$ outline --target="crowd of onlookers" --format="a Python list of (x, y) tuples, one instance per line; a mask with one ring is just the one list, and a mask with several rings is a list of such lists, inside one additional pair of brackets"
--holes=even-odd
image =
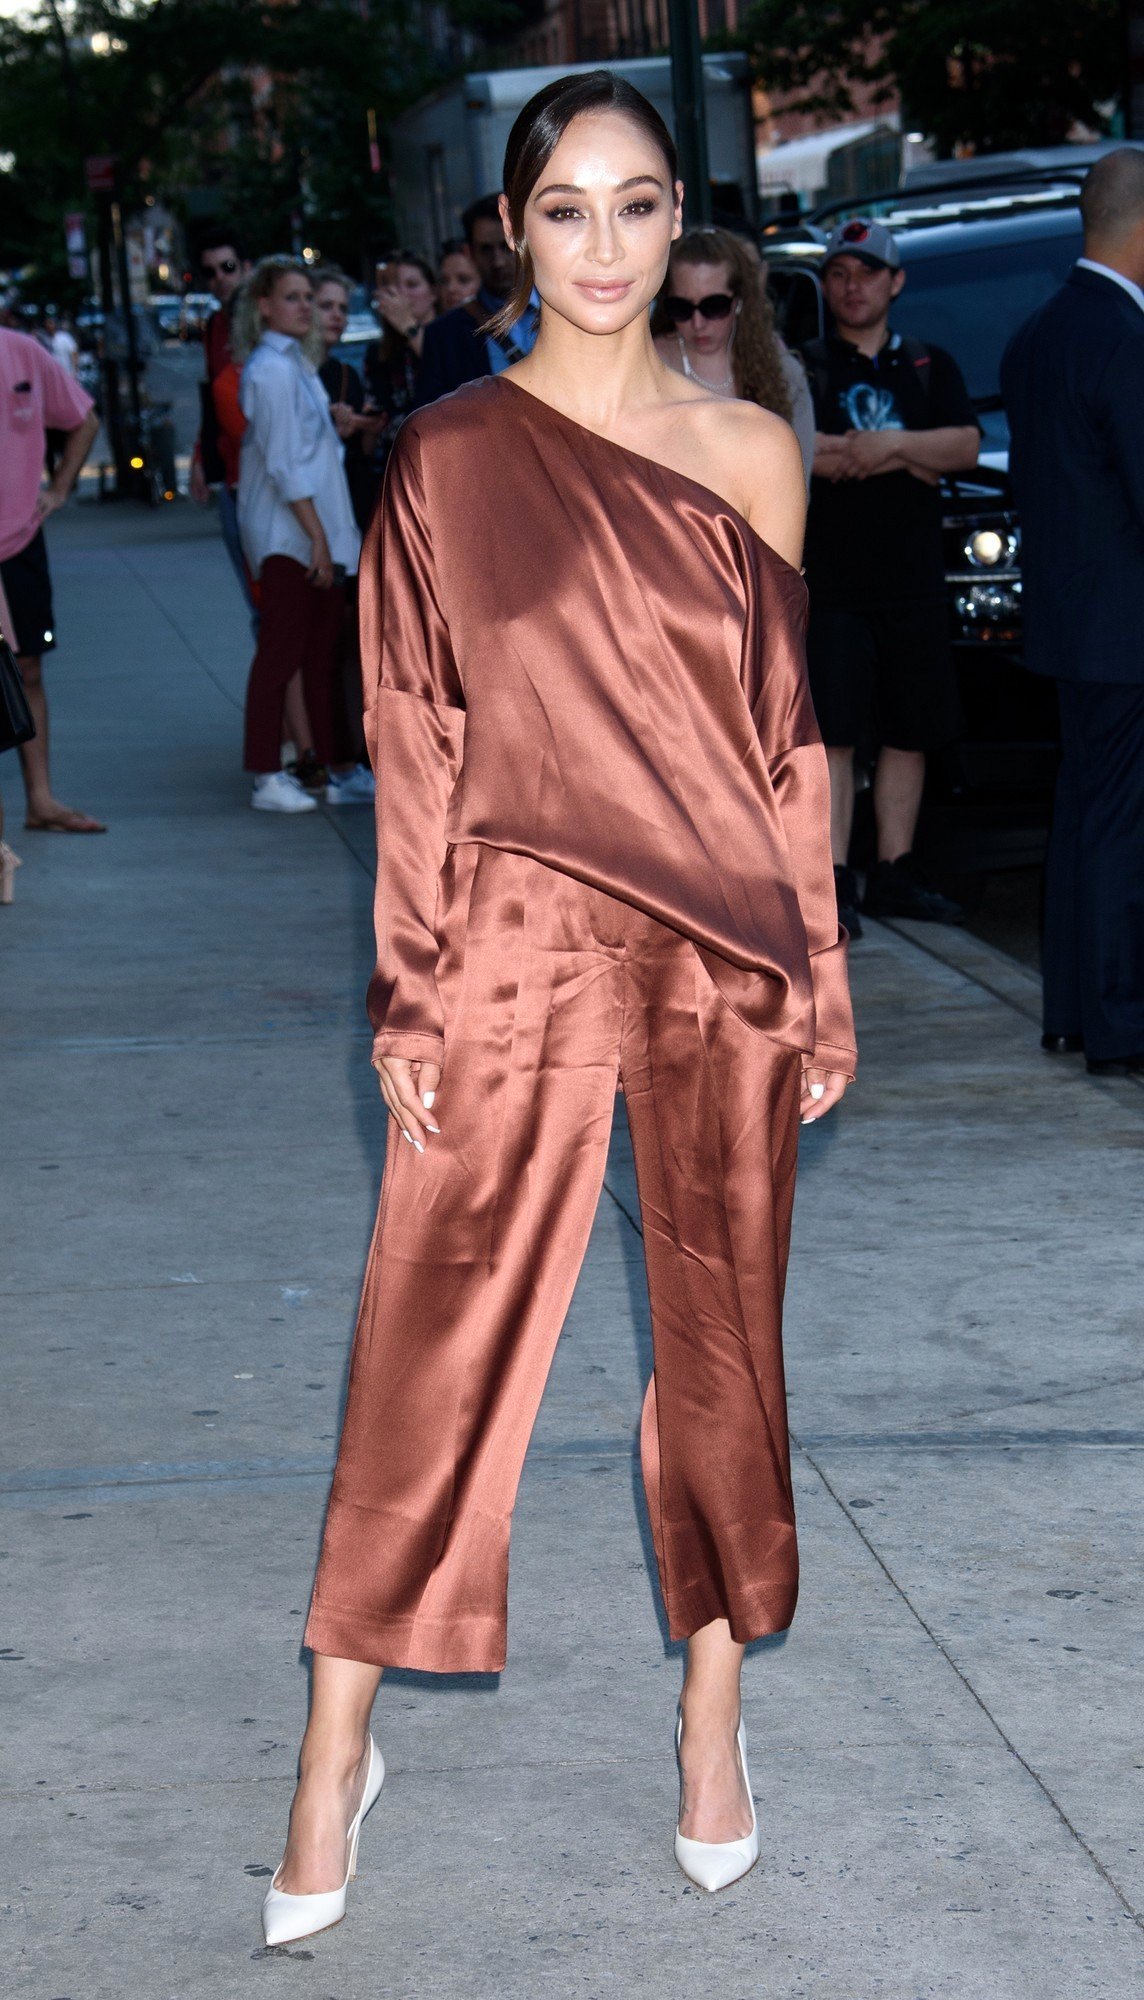
[[(393, 438), (408, 412), (482, 375), (498, 373), (530, 351), (536, 335), (540, 302), (533, 295), (509, 329), (493, 333), (487, 324), (514, 292), (518, 263), (506, 240), (495, 194), (465, 211), (463, 236), (444, 243), (435, 261), (404, 247), (384, 255), (376, 264), (373, 303), (381, 333), (366, 347), (360, 371), (340, 353), (354, 287), (342, 270), (276, 254), (251, 263), (235, 232), (218, 227), (199, 244), (201, 274), (220, 305), (206, 329), (202, 427), (194, 452), (191, 491), (201, 501), (214, 489), (226, 543), (252, 614), (256, 644), (247, 697), (244, 759), (256, 809), (293, 813), (312, 810), (320, 793), (334, 805), (367, 802), (374, 786), (360, 737), (360, 682), (356, 637), (356, 575), (362, 535), (371, 517)], [(805, 371), (778, 338), (755, 240), (720, 229), (692, 229), (677, 242), (654, 326), (660, 353), (668, 364), (719, 393), (750, 397), (793, 421), (810, 478), (816, 425)]]
[[(836, 896), (841, 920), (856, 939), (863, 914), (957, 923), (964, 913), (915, 863), (913, 845), (929, 755), (955, 741), (962, 727), (945, 596), (941, 482), (975, 465), (981, 430), (955, 359), (938, 346), (896, 333), (891, 318), (906, 276), (894, 234), (881, 222), (855, 217), (838, 224), (818, 264), (827, 330), (795, 356), (778, 336), (755, 238), (726, 228), (689, 228), (675, 241), (651, 326), (663, 362), (717, 395), (751, 399), (789, 419), (800, 442), (811, 497), (805, 551), (809, 681), (830, 767)], [(201, 270), (219, 308), (205, 324), (202, 421), (192, 463), (192, 497), (216, 496), (221, 528), (250, 612), (256, 644), (246, 700), (245, 757), (255, 808), (293, 813), (372, 800), (373, 780), (362, 739), (356, 579), (362, 544), (397, 429), (410, 411), (530, 353), (541, 312), (507, 243), (495, 194), (466, 210), (463, 237), (443, 244), (435, 260), (398, 248), (377, 261), (373, 303), (379, 330), (356, 369), (342, 349), (353, 287), (342, 270), (279, 254), (251, 263), (234, 231), (218, 228), (199, 243)], [(1084, 1047), (1092, 1067), (1142, 1069), (1139, 930), (1140, 826), (1141, 663), (1133, 597), (1140, 539), (1139, 364), (1144, 345), (1144, 154), (1124, 147), (1093, 166), (1080, 196), (1087, 251), (1062, 288), (1009, 346), (1001, 381), (1013, 432), (1012, 474), (1026, 541), (1026, 664), (1059, 678), (1065, 754), (1050, 858), (1046, 1048)], [(0, 406), (8, 412), (0, 477), (0, 624), (17, 657), (33, 733), (21, 746), (29, 827), (80, 833), (103, 829), (52, 793), (41, 660), (56, 642), (42, 521), (69, 493), (97, 428), (90, 398), (75, 377), (76, 341), (52, 313), (31, 332), (0, 322)], [(877, 853), (861, 887), (851, 863), (856, 762), (871, 773)], [(10, 899), (15, 858), (0, 838), (0, 902)], [(1093, 546), (1084, 563), (1068, 557), (1080, 523)], [(1079, 950), (1080, 932), (1102, 925), (1099, 949)], [(0, 749), (13, 737), (0, 698)]]
[(361, 738), (355, 583), (362, 535), (371, 517), (395, 430), (418, 398), (425, 330), (433, 320), (471, 302), (479, 288), (479, 275), (464, 239), (444, 244), (436, 266), (413, 251), (396, 250), (377, 261), (373, 302), (380, 333), (366, 348), (360, 372), (341, 352), (355, 287), (343, 270), (288, 255), (269, 255), (252, 264), (236, 231), (217, 227), (199, 243), (200, 270), (220, 308), (206, 324), (201, 426), (192, 457), (191, 496), (202, 502), (215, 492), (224, 539), (251, 614), (256, 647), (247, 694), (244, 754), (256, 809), (293, 813), (313, 810), (319, 797), (336, 806), (370, 802), (374, 786)]
[[(343, 348), (354, 285), (340, 268), (278, 253), (252, 262), (235, 229), (216, 226), (196, 247), (202, 278), (218, 305), (205, 324), (201, 421), (192, 459), (191, 496), (202, 503), (214, 495), (223, 536), (251, 617), (255, 648), (245, 702), (244, 759), (255, 809), (291, 814), (372, 801), (374, 784), (362, 736), (356, 587), (360, 553), (396, 432), (409, 412), (481, 376), (499, 373), (532, 351), (541, 302), (524, 291), (494, 193), (465, 210), (462, 237), (442, 244), (435, 260), (404, 247), (375, 263), (373, 304), (378, 330), (355, 367)], [(809, 641), (811, 684), (830, 759), (838, 905), (852, 938), (861, 935), (858, 888), (849, 860), (856, 752), (873, 756), (878, 858), (866, 882), (864, 909), (955, 922), (962, 913), (913, 864), (912, 849), (928, 754), (955, 736), (959, 721), (944, 597), (940, 477), (975, 462), (979, 429), (955, 363), (942, 350), (900, 340), (889, 324), (903, 278), (894, 237), (883, 225), (859, 220), (839, 226), (819, 267), (832, 331), (796, 356), (778, 335), (758, 243), (749, 230), (692, 226), (676, 239), (651, 326), (663, 362), (716, 395), (750, 399), (789, 420), (800, 442), (811, 501), (806, 566), (812, 601)], [(51, 643), (49, 598), (29, 602), (26, 575), (18, 582), (30, 679), (38, 680), (38, 653)], [(50, 800), (39, 811), (74, 832), (96, 824)], [(899, 554), (891, 569), (882, 558), (888, 544)]]

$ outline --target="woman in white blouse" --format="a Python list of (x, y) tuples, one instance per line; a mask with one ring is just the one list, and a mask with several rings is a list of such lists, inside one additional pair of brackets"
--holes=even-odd
[(256, 809), (294, 813), (314, 810), (315, 799), (280, 766), (285, 689), (299, 671), (317, 760), (328, 766), (336, 753), (336, 659), (346, 577), (356, 574), (360, 546), (342, 461), (342, 447), (330, 418), (328, 399), (312, 358), (313, 291), (305, 266), (289, 256), (263, 258), (245, 285), (235, 313), (232, 347), (242, 369), (240, 400), (248, 424), (242, 440), (237, 501), (239, 532), (246, 559), (259, 587), (260, 628), (245, 701), (244, 767), (254, 775), (252, 803)]

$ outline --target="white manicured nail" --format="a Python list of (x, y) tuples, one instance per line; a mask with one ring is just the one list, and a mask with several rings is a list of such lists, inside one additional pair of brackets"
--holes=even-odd
[(818, 1100), (822, 1098), (825, 1092), (825, 1085), (821, 1083), (815, 1083), (810, 1086), (810, 1094), (813, 1099)]
[(430, 1120), (426, 1120), (426, 1126), (429, 1131), (439, 1134), (441, 1129)]
[(423, 1154), (425, 1149), (422, 1142), (415, 1140), (412, 1143), (414, 1144), (415, 1148), (418, 1152)]
[(435, 1091), (429, 1090), (422, 1094), (422, 1101), (426, 1108), (431, 1108), (434, 1102), (435, 1096)]
[(412, 1143), (411, 1136), (404, 1128), (401, 1128), (402, 1132), (402, 1136), (407, 1142)]

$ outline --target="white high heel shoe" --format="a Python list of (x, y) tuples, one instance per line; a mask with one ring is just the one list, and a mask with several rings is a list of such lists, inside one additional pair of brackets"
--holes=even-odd
[(332, 1891), (301, 1895), (290, 1894), (276, 1888), (277, 1871), (266, 1894), (262, 1909), (262, 1920), (266, 1944), (272, 1946), (292, 1942), (328, 1928), (341, 1921), (345, 1914), (349, 1881), (355, 1877), (359, 1838), (362, 1823), (379, 1795), (384, 1781), (384, 1761), (371, 1734), (369, 1761), (362, 1800), (348, 1830), (348, 1863), (346, 1877), (340, 1888)]
[[(709, 1892), (714, 1892), (731, 1885), (747, 1873), (759, 1859), (759, 1840), (757, 1818), (747, 1770), (743, 1724), (740, 1720), (737, 1736), (738, 1753), (743, 1779), (751, 1805), (752, 1826), (747, 1836), (731, 1841), (714, 1843), (699, 1841), (682, 1836), (677, 1827), (674, 1844), (675, 1858), (682, 1871), (696, 1885)], [(683, 1720), (681, 1712), (677, 1718), (676, 1741), (677, 1759), (680, 1753)]]

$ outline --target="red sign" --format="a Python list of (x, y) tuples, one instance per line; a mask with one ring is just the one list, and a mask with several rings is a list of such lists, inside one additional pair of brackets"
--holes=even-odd
[(88, 156), (85, 160), (85, 173), (88, 189), (94, 193), (115, 193), (115, 173), (116, 161), (114, 156)]

